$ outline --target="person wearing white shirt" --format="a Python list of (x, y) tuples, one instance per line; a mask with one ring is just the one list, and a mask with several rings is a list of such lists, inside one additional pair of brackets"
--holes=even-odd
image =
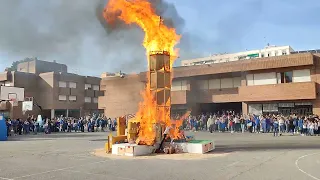
[(214, 121), (212, 115), (210, 115), (210, 117), (208, 119), (207, 123), (207, 127), (209, 127), (209, 130), (211, 134), (213, 131)]
[(314, 124), (314, 134), (317, 135), (318, 133), (318, 123), (316, 122), (312, 123)]
[(235, 126), (235, 130), (236, 132), (240, 132), (240, 128), (241, 124), (240, 126), (240, 120), (238, 116), (235, 116), (234, 119)]
[(314, 135), (314, 123), (313, 122), (309, 122), (309, 135), (312, 136)]
[(281, 134), (280, 132), (280, 135), (283, 135), (281, 133), (284, 133), (285, 123), (284, 118), (282, 117), (280, 117), (278, 121), (279, 121), (279, 126)]

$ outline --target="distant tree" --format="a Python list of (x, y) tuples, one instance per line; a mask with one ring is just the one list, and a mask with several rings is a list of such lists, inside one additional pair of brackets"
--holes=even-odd
[(37, 60), (37, 58), (25, 58), (22, 60), (14, 61), (11, 66), (6, 68), (6, 71), (17, 71), (17, 67), (19, 63), (32, 61), (33, 60)]

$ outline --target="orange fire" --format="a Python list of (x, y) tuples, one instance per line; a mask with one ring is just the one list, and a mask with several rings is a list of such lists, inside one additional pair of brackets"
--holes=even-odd
[[(174, 48), (179, 41), (181, 36), (177, 34), (174, 28), (170, 28), (164, 25), (160, 16), (156, 15), (155, 9), (152, 8), (151, 3), (146, 0), (109, 0), (104, 12), (104, 16), (108, 23), (113, 23), (118, 18), (127, 24), (134, 24), (139, 26), (145, 33), (143, 44), (146, 50), (147, 57), (149, 60), (149, 53), (156, 51), (165, 51), (169, 52), (171, 56), (170, 61), (171, 68), (177, 55), (178, 57), (178, 49)], [(146, 91), (142, 92), (143, 100), (140, 104), (140, 108), (136, 115), (137, 120), (140, 122), (140, 128), (138, 136), (140, 141), (147, 145), (153, 145), (156, 137), (156, 134), (154, 125), (157, 123), (161, 123), (171, 127), (172, 123), (170, 117), (170, 111), (158, 107), (150, 90), (150, 86), (148, 83), (145, 90)], [(172, 138), (176, 138), (179, 136), (176, 130), (171, 135)], [(164, 104), (170, 107), (170, 99)], [(181, 126), (182, 122), (175, 122), (177, 127), (177, 125)]]

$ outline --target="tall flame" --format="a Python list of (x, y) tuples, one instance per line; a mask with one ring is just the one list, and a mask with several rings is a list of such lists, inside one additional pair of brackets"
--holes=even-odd
[[(157, 15), (154, 9), (152, 8), (151, 3), (146, 0), (110, 0), (107, 5), (103, 14), (108, 23), (112, 23), (118, 18), (127, 24), (137, 24), (145, 33), (143, 44), (145, 48), (148, 61), (149, 63), (149, 53), (157, 51), (165, 51), (169, 52), (171, 56), (170, 61), (171, 68), (175, 59), (178, 55), (178, 49), (174, 48), (179, 41), (181, 36), (177, 34), (175, 28), (170, 28), (164, 25), (161, 17)], [(150, 84), (147, 84), (145, 91), (141, 93), (144, 101), (140, 103), (140, 108), (136, 115), (137, 120), (139, 120), (140, 124), (139, 139), (148, 145), (152, 145), (156, 137), (155, 131), (153, 127), (155, 123), (162, 123), (168, 126), (172, 125), (170, 118), (170, 111), (159, 110), (150, 89)], [(176, 130), (170, 135), (174, 138), (178, 136)], [(170, 105), (170, 98), (164, 105)]]

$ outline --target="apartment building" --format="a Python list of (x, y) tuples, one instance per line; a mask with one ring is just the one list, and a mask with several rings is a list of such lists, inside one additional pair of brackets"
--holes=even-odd
[[(34, 59), (29, 61), (18, 64), (17, 71), (6, 72), (0, 73), (0, 84), (7, 86), (20, 87), (25, 89), (24, 95), (26, 100), (33, 101), (33, 110), (25, 113), (36, 115), (41, 114), (47, 117), (55, 117), (61, 115), (71, 117), (77, 117), (91, 113), (99, 113), (98, 104), (98, 96), (103, 95), (103, 93), (99, 88), (101, 78), (97, 77), (83, 76), (71, 73), (68, 73), (66, 65), (53, 62), (43, 61)], [(22, 112), (22, 102), (19, 102), (18, 106), (11, 109), (7, 107), (0, 109), (3, 112), (7, 112), (12, 118), (20, 118), (25, 116)]]
[(185, 60), (182, 60), (181, 63), (182, 66), (189, 66), (207, 64), (221, 63), (235, 61), (253, 59), (276, 56), (288, 55), (295, 51), (289, 46), (276, 46), (272, 45), (272, 46), (269, 45), (262, 49), (254, 50), (253, 50), (235, 53), (226, 53), (214, 54), (208, 57)]
[[(225, 110), (233, 110), (239, 113), (250, 113), (257, 114), (278, 113), (287, 114), (294, 113), (303, 115), (312, 114), (320, 114), (320, 54), (314, 53), (297, 53), (295, 54), (266, 57), (262, 57), (258, 59), (250, 59), (243, 61), (236, 61), (220, 63), (178, 67), (174, 68), (174, 78), (172, 83), (171, 96), (171, 106), (172, 112), (181, 113), (191, 109), (193, 114), (204, 112), (215, 112)], [(144, 89), (146, 81), (146, 73), (143, 72), (135, 75), (128, 75), (121, 78), (116, 76), (112, 77), (104, 77), (101, 81), (101, 90), (105, 91), (104, 96), (99, 97), (99, 107), (105, 111), (108, 116), (114, 117), (121, 116), (125, 114), (133, 114), (138, 110), (138, 105), (141, 100), (140, 92)]]

